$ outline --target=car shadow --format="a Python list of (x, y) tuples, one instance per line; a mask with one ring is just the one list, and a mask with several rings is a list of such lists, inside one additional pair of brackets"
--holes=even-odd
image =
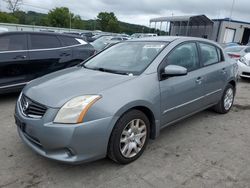
[[(209, 117), (219, 115), (210, 109), (207, 110), (203, 111), (196, 114), (179, 122), (169, 126), (161, 130), (160, 136), (154, 140), (150, 140), (144, 154), (139, 159), (133, 163), (129, 164), (133, 166), (139, 163), (143, 160), (143, 156), (148, 154), (150, 155), (155, 152), (155, 151), (159, 146), (159, 142), (166, 142), (166, 146), (167, 144), (169, 139), (167, 138), (170, 136), (176, 134), (184, 129), (191, 128), (191, 129), (196, 127), (192, 127), (197, 123), (192, 123), (195, 122), (199, 122), (201, 118), (209, 118)], [(88, 169), (96, 169), (96, 170), (105, 168), (105, 167), (109, 169), (110, 170), (118, 170), (128, 165), (122, 165), (118, 164), (107, 158), (102, 159), (97, 161), (80, 164), (66, 164), (55, 161), (49, 160), (42, 157), (41, 157), (47, 165), (57, 166), (61, 168), (76, 170), (80, 170), (82, 174), (83, 173), (88, 171)], [(162, 141), (165, 140), (167, 141)]]
[(243, 83), (250, 83), (250, 78), (240, 78), (239, 81)]
[(14, 93), (0, 94), (0, 103), (6, 102), (4, 103), (9, 102), (15, 100), (17, 100), (19, 95), (20, 95), (20, 92), (16, 92)]

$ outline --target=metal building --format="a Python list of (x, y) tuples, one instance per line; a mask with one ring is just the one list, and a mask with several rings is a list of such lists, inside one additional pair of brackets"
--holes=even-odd
[(232, 42), (241, 43), (245, 45), (246, 44), (249, 42), (250, 42), (250, 23), (246, 22), (239, 21), (227, 19), (213, 19), (214, 24), (213, 29), (213, 35), (212, 40), (214, 40), (220, 43), (227, 43)]
[(207, 16), (203, 15), (194, 15), (192, 16), (181, 16), (163, 17), (150, 19), (150, 27), (154, 26), (154, 29), (160, 22), (160, 30), (162, 30), (162, 26), (166, 23), (166, 30), (169, 35), (174, 36), (189, 36), (205, 38), (216, 41), (220, 43), (224, 43), (235, 42), (245, 44), (249, 43), (250, 31), (250, 23), (239, 21), (227, 19), (216, 19), (210, 20)]

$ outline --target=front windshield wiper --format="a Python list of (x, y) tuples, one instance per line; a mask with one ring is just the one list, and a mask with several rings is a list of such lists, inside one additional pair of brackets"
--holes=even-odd
[(99, 71), (111, 73), (124, 75), (128, 75), (131, 73), (128, 73), (120, 71), (110, 69), (102, 68), (96, 68), (93, 70), (98, 70)]
[(99, 67), (101, 68), (90, 68), (83, 65), (83, 67), (88, 69), (95, 70), (103, 72), (114, 73), (114, 74), (127, 75), (134, 75), (131, 73), (129, 73), (116, 70), (115, 70), (104, 68)]

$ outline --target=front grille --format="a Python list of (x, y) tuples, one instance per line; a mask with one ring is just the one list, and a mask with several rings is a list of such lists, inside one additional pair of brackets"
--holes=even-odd
[(30, 99), (24, 95), (22, 95), (19, 102), (20, 103), (20, 107), (23, 114), (26, 116), (33, 118), (42, 118), (43, 116), (46, 112), (47, 108), (45, 106), (38, 103)]

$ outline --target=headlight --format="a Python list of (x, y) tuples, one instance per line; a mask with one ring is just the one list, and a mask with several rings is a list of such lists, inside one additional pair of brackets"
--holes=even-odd
[(101, 98), (101, 96), (99, 95), (85, 95), (87, 96), (82, 96), (76, 97), (67, 102), (59, 111), (57, 114), (56, 118), (54, 119), (54, 123), (76, 124), (83, 122), (83, 120), (88, 110), (97, 100)]
[(245, 65), (250, 66), (250, 64), (249, 60), (248, 60), (244, 57), (243, 56), (240, 60), (240, 62), (244, 63)]

